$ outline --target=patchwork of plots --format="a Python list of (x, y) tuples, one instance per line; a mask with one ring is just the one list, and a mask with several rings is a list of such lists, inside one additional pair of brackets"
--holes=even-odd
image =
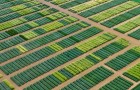
[(140, 40), (140, 29), (139, 31), (140, 23), (140, 5), (139, 0), (47, 0), (45, 1), (49, 1), (54, 4), (58, 5), (63, 8), (78, 14), (86, 18), (90, 18), (89, 19), (102, 24), (103, 25), (113, 29), (122, 33), (125, 34), (125, 33), (129, 35), (129, 36), (134, 38)]
[[(52, 8), (51, 6), (43, 4), (36, 0), (0, 0), (0, 90), (20, 90), (50, 90), (54, 89), (71, 90), (88, 90), (93, 88), (110, 78), (117, 74), (118, 71), (123, 69), (134, 62), (139, 60), (140, 56), (140, 45), (134, 45), (134, 43), (129, 41), (129, 39), (120, 37), (116, 34), (111, 32), (108, 32), (101, 28), (81, 20), (77, 17), (72, 16), (67, 13), (60, 11), (56, 8)], [(62, 8), (67, 9), (84, 17), (87, 18), (87, 17), (94, 21), (99, 22), (104, 25), (108, 27), (112, 27), (116, 30), (125, 33), (139, 26), (139, 12), (140, 3), (132, 1), (124, 0), (60, 0), (45, 0), (61, 7)], [(113, 80), (109, 81), (99, 88), (99, 90), (126, 90), (132, 87), (136, 83), (138, 84), (132, 90), (139, 90), (140, 86), (139, 84), (140, 80), (140, 64), (136, 64), (129, 68), (120, 75), (116, 76)], [(140, 28), (139, 29), (129, 34), (129, 36), (139, 39)], [(120, 19), (123, 21), (116, 21), (117, 19), (112, 19), (119, 17), (124, 14), (129, 17), (125, 19)], [(132, 28), (130, 23), (137, 24), (137, 26)], [(125, 24), (127, 27), (123, 29)], [(110, 21), (111, 19), (115, 21)]]

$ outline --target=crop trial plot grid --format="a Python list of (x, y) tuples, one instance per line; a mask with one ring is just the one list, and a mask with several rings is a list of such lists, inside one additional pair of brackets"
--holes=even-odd
[(140, 0), (0, 0), (0, 90), (140, 90), (140, 22)]

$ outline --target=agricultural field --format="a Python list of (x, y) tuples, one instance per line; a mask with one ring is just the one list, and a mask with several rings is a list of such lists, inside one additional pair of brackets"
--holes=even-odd
[(0, 90), (140, 90), (140, 22), (140, 0), (0, 0)]

